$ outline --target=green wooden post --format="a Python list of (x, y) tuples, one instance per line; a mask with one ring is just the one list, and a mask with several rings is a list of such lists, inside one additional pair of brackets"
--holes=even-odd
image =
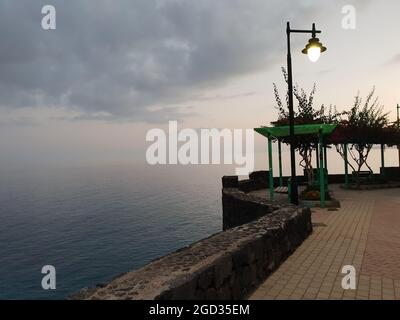
[(283, 182), (282, 165), (282, 149), (281, 142), (279, 139), (278, 143), (278, 147), (279, 161), (279, 186), (281, 187), (283, 186)]
[(323, 136), (322, 131), (320, 131), (319, 136), (319, 143), (320, 163), (320, 170), (319, 168), (320, 176), (320, 206), (321, 208), (325, 208), (325, 182), (324, 167), (324, 163), (323, 142)]
[(349, 184), (348, 167), (348, 149), (347, 144), (343, 144), (344, 153), (345, 171), (345, 189), (349, 189)]
[(319, 154), (318, 150), (319, 146), (317, 144), (316, 151), (316, 165), (318, 170), (320, 166), (319, 161)]
[(268, 145), (269, 163), (269, 182), (270, 196), (270, 200), (273, 200), (274, 198), (274, 192), (273, 173), (273, 166), (272, 147), (272, 141), (269, 135), (268, 138)]
[(385, 172), (385, 155), (384, 157), (385, 149), (385, 145), (383, 144), (381, 144), (381, 176), (384, 176), (385, 175), (384, 170)]
[(326, 171), (327, 175), (326, 177), (324, 177), (326, 180), (326, 184), (328, 184), (328, 170), (327, 157), (327, 147), (328, 146), (324, 145), (324, 175)]

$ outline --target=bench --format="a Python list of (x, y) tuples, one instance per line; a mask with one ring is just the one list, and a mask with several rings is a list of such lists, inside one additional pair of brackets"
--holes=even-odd
[(358, 177), (358, 181), (360, 182), (364, 181), (363, 182), (369, 181), (373, 176), (373, 172), (369, 171), (361, 171), (357, 173), (356, 171), (353, 171), (352, 174), (353, 181), (356, 182)]

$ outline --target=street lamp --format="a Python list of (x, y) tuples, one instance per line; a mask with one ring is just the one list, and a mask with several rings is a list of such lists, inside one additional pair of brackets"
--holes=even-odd
[(302, 51), (302, 53), (307, 54), (309, 58), (312, 62), (316, 62), (319, 58), (322, 52), (326, 51), (326, 47), (325, 47), (320, 43), (318, 38), (316, 38), (316, 34), (322, 33), (315, 28), (315, 22), (312, 26), (312, 30), (297, 30), (289, 28), (291, 23), (287, 22), (287, 31), (286, 29), (287, 37), (287, 60), (288, 82), (289, 118), (290, 149), (291, 167), (291, 182), (290, 195), (291, 203), (298, 205), (298, 188), (296, 174), (296, 168), (295, 149), (294, 140), (295, 136), (294, 131), (294, 118), (293, 95), (293, 88), (292, 65), (291, 54), (290, 33), (308, 33), (312, 35), (312, 37), (306, 46)]

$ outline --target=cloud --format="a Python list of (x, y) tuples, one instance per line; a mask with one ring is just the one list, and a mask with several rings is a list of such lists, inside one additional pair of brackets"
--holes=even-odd
[[(285, 47), (285, 20), (292, 19), (307, 25), (319, 10), (318, 1), (212, 0), (193, 1), (175, 0), (78, 0), (60, 1), (1, 0), (0, 8), (0, 107), (12, 109), (39, 107), (53, 107), (67, 109), (81, 114), (73, 119), (92, 119), (138, 121), (160, 121), (187, 115), (187, 111), (179, 109), (177, 105), (184, 102), (210, 88), (221, 86), (233, 77), (267, 69), (277, 61), (281, 61)], [(41, 29), (41, 7), (48, 4), (54, 5), (57, 11), (57, 31), (45, 31)], [(155, 106), (161, 106), (156, 112), (151, 108)]]

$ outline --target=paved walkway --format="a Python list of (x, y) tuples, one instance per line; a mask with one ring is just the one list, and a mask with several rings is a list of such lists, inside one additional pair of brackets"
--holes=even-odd
[[(331, 211), (320, 209), (315, 209), (312, 216), (314, 227), (314, 232), (250, 297), (250, 299), (388, 299), (400, 299), (400, 189), (394, 189), (367, 191), (344, 191), (333, 185), (332, 189), (335, 195), (341, 202), (342, 208), (337, 211)], [(357, 272), (357, 290), (344, 290), (341, 285), (344, 276), (341, 272), (343, 265), (353, 265)]]

